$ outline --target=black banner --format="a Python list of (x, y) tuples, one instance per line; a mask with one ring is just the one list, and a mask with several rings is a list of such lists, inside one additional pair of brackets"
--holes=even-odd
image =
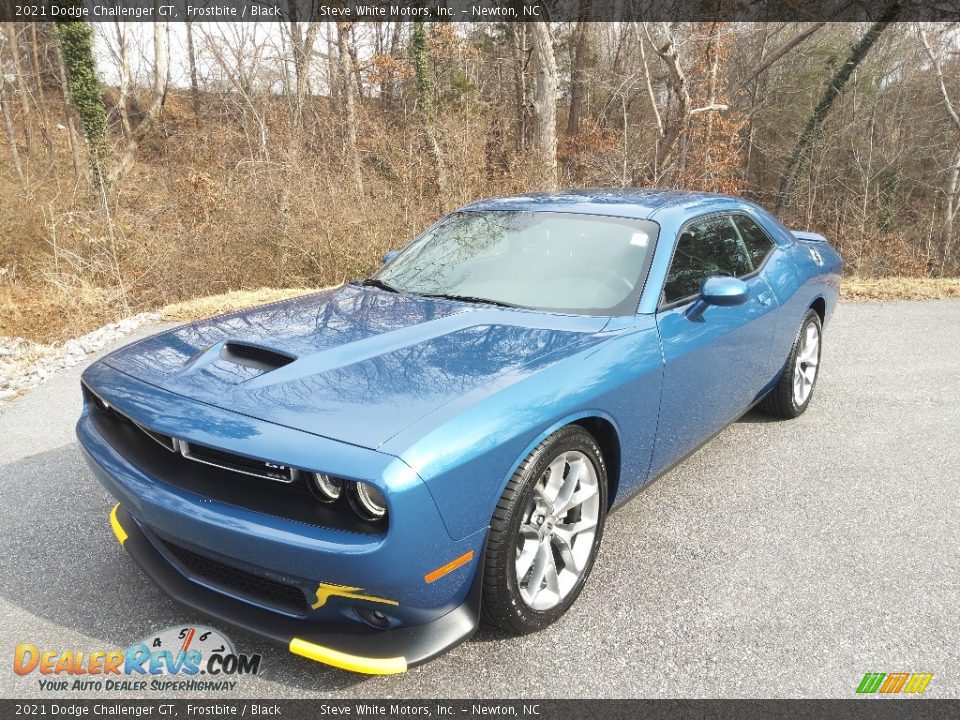
[(240, 718), (286, 718), (290, 720), (321, 720), (325, 718), (374, 718), (378, 719), (441, 718), (460, 718), (466, 720), (497, 718), (516, 718), (520, 720), (673, 720), (749, 720), (753, 718), (789, 718), (793, 720), (848, 720), (953, 719), (960, 716), (960, 700), (939, 700), (862, 698), (847, 700), (450, 700), (393, 701), (377, 700), (226, 700), (220, 701), (198, 700), (0, 700), (0, 717), (7, 718)]
[(582, 17), (595, 21), (874, 21), (892, 16), (901, 21), (960, 21), (960, 0), (0, 0), (0, 20), (39, 22), (81, 20), (91, 22), (140, 21), (198, 22), (245, 21), (368, 21), (495, 22), (572, 21)]

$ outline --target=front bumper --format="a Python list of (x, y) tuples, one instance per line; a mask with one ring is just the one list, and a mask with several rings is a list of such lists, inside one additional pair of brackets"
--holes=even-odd
[[(308, 467), (319, 458), (331, 473), (341, 476), (355, 472), (389, 490), (392, 519), (385, 533), (368, 535), (300, 521), (271, 513), (270, 508), (238, 505), (229, 498), (207, 496), (202, 489), (159, 473), (156, 461), (125, 445), (122, 453), (87, 407), (77, 425), (77, 435), (92, 472), (120, 505), (114, 516), (114, 531), (134, 558), (165, 591), (186, 605), (288, 647), (293, 652), (342, 668), (370, 672), (396, 671), (425, 661), (470, 636), (477, 626), (479, 601), (478, 586), (486, 530), (460, 540), (451, 539), (425, 484), (403, 462), (391, 456), (274, 425), (168, 393), (97, 364), (84, 377), (115, 409), (159, 431), (230, 451), (273, 458), (292, 467)], [(270, 585), (268, 590), (237, 585), (238, 579)], [(370, 622), (369, 612), (377, 610), (385, 626)], [(204, 563), (216, 564), (211, 576)], [(169, 450), (156, 446), (163, 457)]]
[(384, 630), (345, 627), (332, 631), (305, 620), (285, 616), (230, 597), (191, 581), (170, 564), (156, 549), (134, 518), (119, 504), (112, 509), (110, 521), (115, 537), (152, 580), (175, 600), (212, 618), (243, 629), (270, 641), (287, 647), (291, 652), (328, 665), (355, 672), (371, 674), (395, 674), (429, 661), (467, 639), (475, 632), (479, 622), (482, 572), (478, 571), (465, 601), (452, 611), (425, 625)]

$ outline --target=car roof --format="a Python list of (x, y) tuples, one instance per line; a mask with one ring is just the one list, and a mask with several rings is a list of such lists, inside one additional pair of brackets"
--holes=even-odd
[(719, 194), (695, 191), (641, 188), (601, 189), (574, 189), (551, 192), (541, 192), (479, 200), (462, 207), (461, 211), (492, 211), (563, 212), (602, 215), (642, 219), (649, 219), (657, 212), (666, 208), (679, 210), (702, 211), (717, 207), (747, 204), (743, 200)]

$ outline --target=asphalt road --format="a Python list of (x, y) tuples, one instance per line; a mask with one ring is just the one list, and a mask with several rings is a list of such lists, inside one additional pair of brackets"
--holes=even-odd
[[(513, 639), (487, 631), (435, 661), (401, 676), (361, 677), (321, 666), (224, 627), (241, 651), (263, 653), (262, 674), (241, 680), (232, 697), (850, 697), (865, 672), (933, 672), (927, 696), (960, 698), (960, 356), (960, 302), (844, 304), (826, 330), (822, 374), (811, 409), (797, 421), (773, 422), (751, 412), (609, 519), (597, 566), (582, 596), (565, 619), (542, 633)], [(87, 471), (72, 434), (78, 410), (78, 369), (61, 374), (0, 412), (0, 697), (40, 696), (36, 674), (23, 679), (11, 672), (14, 645), (28, 641), (49, 649), (93, 650), (123, 648), (155, 629), (203, 620), (172, 602), (151, 584), (115, 542), (106, 520), (111, 501)]]

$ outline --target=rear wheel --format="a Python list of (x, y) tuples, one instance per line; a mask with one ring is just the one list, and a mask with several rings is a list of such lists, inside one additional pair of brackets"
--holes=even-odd
[(492, 519), (486, 554), (482, 608), (486, 620), (510, 632), (526, 633), (542, 629), (561, 617), (577, 598), (593, 566), (602, 535), (607, 507), (607, 475), (600, 448), (590, 434), (578, 426), (568, 426), (559, 430), (541, 443), (519, 467), (505, 489)]
[(797, 417), (805, 411), (811, 401), (818, 376), (821, 351), (822, 326), (819, 316), (812, 308), (806, 314), (780, 378), (778, 382), (760, 404), (760, 409), (773, 416), (789, 419)]

